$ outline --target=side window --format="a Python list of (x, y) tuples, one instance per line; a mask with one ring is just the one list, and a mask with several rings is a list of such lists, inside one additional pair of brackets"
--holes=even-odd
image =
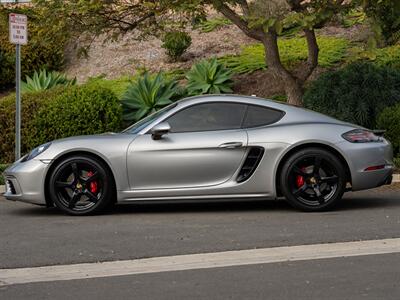
[(284, 115), (285, 114), (281, 111), (272, 109), (265, 107), (253, 105), (249, 105), (245, 120), (244, 119), (243, 128), (248, 128), (268, 125), (276, 122), (280, 120)]
[(207, 131), (237, 129), (241, 128), (244, 117), (246, 111), (247, 105), (238, 103), (216, 102), (212, 103), (205, 103), (192, 106), (178, 112), (166, 120), (171, 126), (171, 132), (177, 133), (184, 132)]

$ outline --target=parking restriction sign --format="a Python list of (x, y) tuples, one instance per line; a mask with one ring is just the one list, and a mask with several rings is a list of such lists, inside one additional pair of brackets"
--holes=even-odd
[(27, 37), (27, 17), (26, 15), (11, 13), (9, 16), (9, 29), (10, 27), (9, 34), (10, 42), (14, 44), (22, 45), (26, 45), (28, 40)]

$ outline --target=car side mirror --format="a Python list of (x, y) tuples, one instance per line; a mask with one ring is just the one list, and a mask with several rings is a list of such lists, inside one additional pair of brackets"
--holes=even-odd
[(153, 127), (151, 130), (152, 138), (154, 140), (159, 140), (163, 137), (162, 136), (170, 132), (171, 128), (168, 122), (161, 122)]

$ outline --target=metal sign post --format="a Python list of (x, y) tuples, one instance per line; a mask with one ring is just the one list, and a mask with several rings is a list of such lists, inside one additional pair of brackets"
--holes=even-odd
[(15, 134), (15, 159), (18, 160), (21, 156), (21, 95), (20, 91), (21, 73), (21, 45), (27, 45), (27, 16), (24, 15), (11, 13), (9, 16), (9, 31), (10, 42), (16, 45), (16, 103)]

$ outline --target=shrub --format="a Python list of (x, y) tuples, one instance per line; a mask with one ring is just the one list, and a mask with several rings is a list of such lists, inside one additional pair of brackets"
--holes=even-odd
[(192, 41), (192, 40), (189, 34), (185, 32), (177, 31), (173, 31), (165, 34), (163, 41), (162, 47), (167, 50), (166, 51), (167, 55), (174, 61), (176, 61), (183, 55), (190, 46)]
[(199, 26), (200, 30), (205, 33), (211, 32), (219, 28), (229, 25), (233, 24), (232, 23), (231, 21), (223, 17), (215, 17), (217, 18), (213, 18), (202, 21)]
[(330, 115), (344, 121), (355, 123), (370, 128), (376, 127), (376, 118), (381, 111), (388, 106), (394, 105), (400, 98), (400, 71), (386, 67), (381, 67), (368, 63), (354, 63), (340, 70), (323, 74), (320, 78), (313, 82), (304, 95), (304, 105), (308, 108)]
[(107, 79), (103, 76), (99, 76), (97, 77), (92, 77), (88, 79), (87, 84), (94, 85), (101, 87), (106, 88), (114, 92), (115, 95), (120, 99), (126, 91), (129, 85), (132, 81), (136, 80), (136, 76), (124, 76), (114, 79)]
[[(53, 70), (58, 70), (62, 67), (64, 60), (64, 47), (67, 39), (67, 35), (59, 32), (59, 28), (41, 27), (41, 20), (35, 15), (30, 7), (19, 8), (18, 12), (27, 14), (29, 19), (29, 43), (21, 48), (21, 71), (22, 76), (33, 74), (34, 70), (44, 69)], [(0, 90), (7, 88), (15, 82), (15, 45), (9, 43), (8, 30), (8, 13), (12, 10), (0, 5), (0, 83)]]
[[(263, 44), (255, 44), (243, 47), (241, 54), (237, 55), (231, 55), (225, 56), (219, 59), (225, 66), (237, 73), (248, 73), (267, 68), (265, 57), (265, 50)], [(330, 37), (318, 37), (317, 39), (320, 50), (319, 61), (319, 65), (323, 67), (330, 67), (341, 61), (345, 57), (349, 42), (345, 39)], [(293, 67), (302, 61), (306, 61), (308, 52), (306, 40), (304, 38), (296, 37), (295, 38), (285, 39), (280, 39), (278, 42), (282, 63), (287, 67)]]
[(192, 66), (191, 70), (188, 72), (187, 77), (188, 83), (187, 88), (189, 95), (214, 94), (226, 93), (233, 92), (231, 88), (233, 84), (232, 77), (232, 72), (228, 70), (220, 63), (215, 58), (210, 60), (204, 60)]
[(31, 131), (34, 136), (33, 143), (37, 145), (53, 140), (78, 135), (87, 135), (119, 131), (121, 127), (121, 109), (119, 100), (111, 90), (96, 85), (86, 84), (86, 85), (66, 87), (61, 94), (51, 101), (46, 101), (39, 111), (32, 124)]
[(166, 80), (162, 73), (158, 73), (155, 77), (146, 73), (136, 81), (131, 83), (122, 97), (123, 115), (124, 120), (131, 123), (138, 121), (148, 115), (172, 103), (178, 91), (177, 87), (178, 83), (174, 80)]
[[(35, 146), (34, 135), (31, 130), (36, 115), (45, 102), (56, 98), (59, 93), (63, 90), (59, 88), (54, 89), (38, 93), (26, 93), (22, 94), (21, 101), (22, 106), (21, 107), (21, 152), (26, 153)], [(0, 162), (7, 163), (14, 161), (15, 135), (15, 94), (10, 94), (0, 100)]]
[(400, 104), (395, 105), (397, 106), (387, 108), (382, 111), (377, 120), (377, 126), (378, 128), (386, 130), (385, 137), (387, 137), (392, 143), (395, 156), (400, 156)]
[(10, 165), (7, 164), (0, 164), (0, 185), (4, 185), (5, 184), (3, 175), (2, 174), (5, 169)]
[(60, 73), (55, 71), (49, 72), (45, 70), (41, 70), (39, 73), (35, 70), (33, 77), (26, 76), (26, 82), (22, 81), (21, 84), (21, 88), (22, 92), (36, 92), (50, 89), (54, 87), (59, 85), (68, 86), (76, 84), (76, 78), (72, 79), (68, 79), (65, 74)]

